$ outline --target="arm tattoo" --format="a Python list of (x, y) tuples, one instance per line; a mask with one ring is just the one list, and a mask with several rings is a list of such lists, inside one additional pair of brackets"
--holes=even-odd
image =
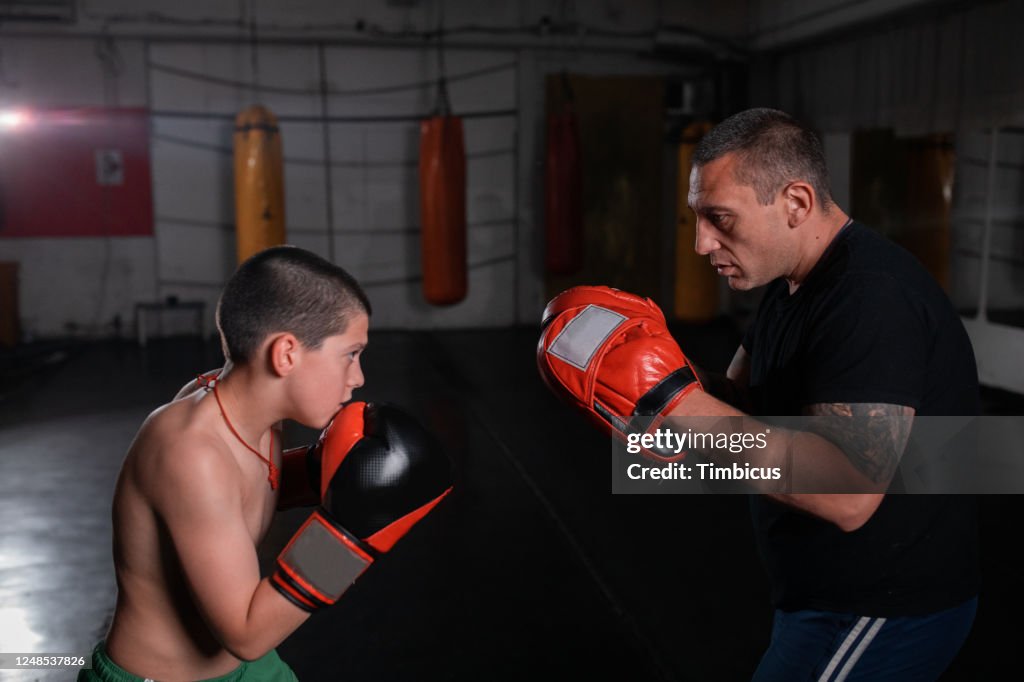
[[(912, 424), (913, 408), (899, 405), (879, 403), (820, 403), (805, 407), (805, 415), (827, 418), (811, 420), (810, 430), (827, 439), (839, 447), (857, 469), (874, 483), (885, 483), (891, 480), (905, 448)], [(854, 417), (854, 419), (843, 419), (839, 417)]]

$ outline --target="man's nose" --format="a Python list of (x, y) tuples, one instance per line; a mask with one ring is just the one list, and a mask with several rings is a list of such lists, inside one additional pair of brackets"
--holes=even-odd
[(700, 255), (705, 256), (718, 249), (720, 245), (714, 235), (712, 230), (705, 220), (698, 218), (696, 224), (696, 230), (695, 251)]

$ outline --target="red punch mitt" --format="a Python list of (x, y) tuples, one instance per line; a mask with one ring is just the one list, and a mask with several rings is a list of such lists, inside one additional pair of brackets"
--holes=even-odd
[[(630, 433), (653, 431), (667, 414), (692, 392), (703, 390), (695, 370), (669, 332), (662, 311), (651, 300), (604, 286), (582, 286), (567, 290), (550, 301), (544, 311), (542, 332), (537, 351), (538, 366), (542, 378), (552, 391), (581, 410), (601, 429), (626, 441)], [(675, 461), (686, 455), (645, 449), (646, 454), (660, 461)]]

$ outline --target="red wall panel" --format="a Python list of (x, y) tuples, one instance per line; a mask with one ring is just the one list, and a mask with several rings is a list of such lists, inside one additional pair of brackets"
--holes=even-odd
[(63, 237), (151, 235), (153, 231), (151, 184), (148, 139), (148, 116), (145, 109), (85, 108), (30, 110), (0, 115), (0, 237)]

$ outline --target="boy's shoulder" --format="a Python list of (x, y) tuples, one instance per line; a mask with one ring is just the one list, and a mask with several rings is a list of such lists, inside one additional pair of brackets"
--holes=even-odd
[(178, 488), (186, 486), (191, 490), (202, 488), (221, 488), (220, 484), (238, 480), (237, 463), (229, 448), (216, 432), (201, 394), (194, 392), (184, 397), (178, 397), (153, 411), (142, 425), (129, 454), (139, 484), (154, 495), (175, 494)]

